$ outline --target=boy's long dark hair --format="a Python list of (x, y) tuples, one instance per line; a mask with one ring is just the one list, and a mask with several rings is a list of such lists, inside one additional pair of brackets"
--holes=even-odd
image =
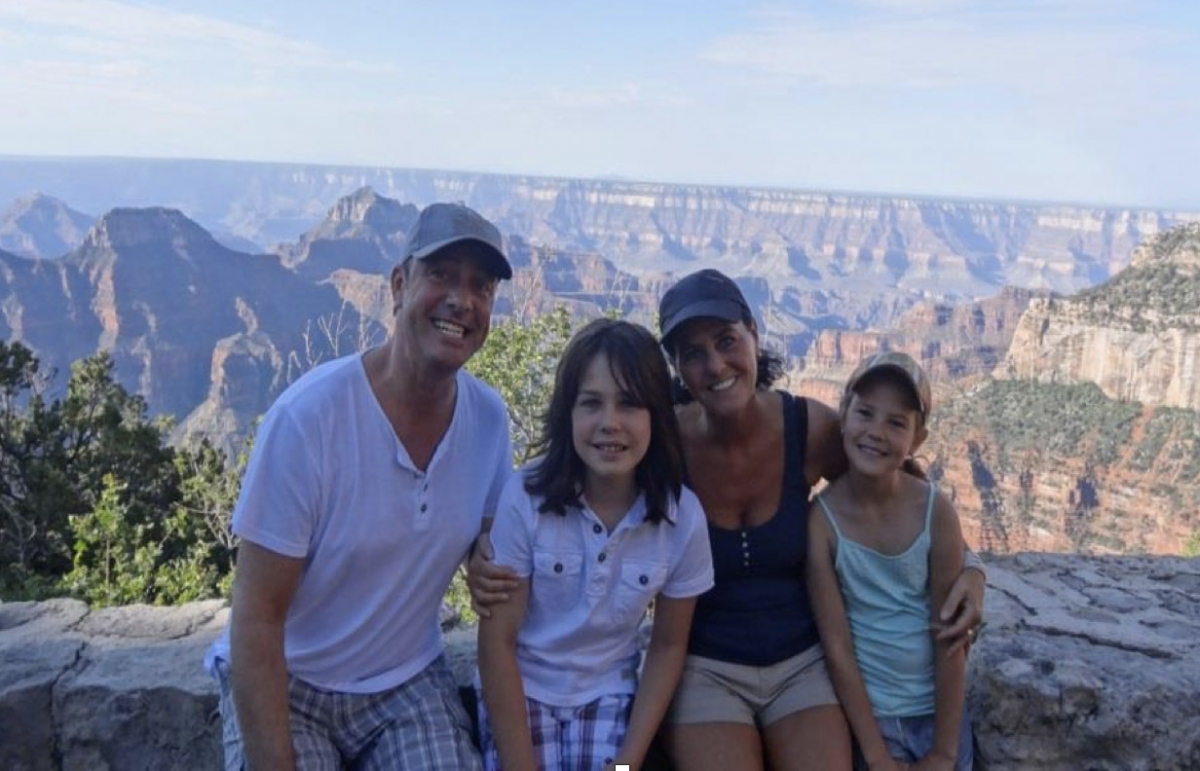
[(586, 468), (573, 447), (572, 413), (586, 368), (598, 356), (606, 356), (615, 379), (633, 402), (649, 410), (651, 429), (650, 442), (645, 456), (636, 468), (635, 477), (639, 490), (646, 496), (647, 520), (656, 523), (666, 518), (671, 504), (681, 494), (684, 466), (679, 427), (671, 399), (670, 374), (664, 355), (653, 335), (642, 326), (625, 321), (602, 318), (591, 322), (576, 333), (569, 343), (557, 367), (554, 390), (542, 423), (542, 433), (534, 448), (542, 459), (527, 472), (524, 485), (527, 492), (544, 498), (539, 511), (565, 515), (567, 508), (579, 506)]

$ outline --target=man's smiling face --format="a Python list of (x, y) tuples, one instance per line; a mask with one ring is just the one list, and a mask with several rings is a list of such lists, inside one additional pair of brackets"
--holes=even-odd
[(415, 259), (393, 269), (391, 280), (393, 299), (396, 304), (396, 335), (402, 337), (414, 359), (422, 364), (454, 370), (460, 369), (483, 344), (487, 338), (498, 279), (478, 256), (477, 246), (464, 242), (449, 246), (424, 259)]

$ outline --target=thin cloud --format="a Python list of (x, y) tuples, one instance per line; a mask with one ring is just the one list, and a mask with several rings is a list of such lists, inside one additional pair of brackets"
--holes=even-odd
[(551, 92), (550, 97), (552, 102), (564, 107), (590, 109), (606, 109), (616, 107), (626, 107), (637, 104), (643, 100), (641, 88), (635, 84), (629, 84), (623, 86), (605, 89), (579, 90), (556, 89)]
[(739, 70), (784, 79), (792, 83), (841, 88), (857, 87), (920, 90), (968, 87), (999, 87), (1032, 94), (1062, 94), (1064, 88), (1095, 89), (1162, 81), (1165, 75), (1154, 70), (1141, 54), (1170, 39), (1169, 33), (1153, 30), (1088, 26), (1087, 20), (1073, 16), (1070, 24), (1038, 25), (1030, 22), (1028, 8), (1022, 11), (948, 14), (935, 17), (885, 15), (835, 21), (813, 15), (776, 11), (760, 14), (758, 28), (718, 39), (703, 53), (703, 59)]
[(193, 14), (108, 0), (0, 0), (0, 19), (23, 24), (35, 35), (40, 29), (51, 44), (75, 53), (122, 57), (139, 57), (151, 59), (174, 59), (215, 55), (238, 60), (250, 65), (280, 69), (326, 68), (357, 72), (392, 71), (392, 67), (336, 57), (318, 45), (294, 39), (263, 29)]

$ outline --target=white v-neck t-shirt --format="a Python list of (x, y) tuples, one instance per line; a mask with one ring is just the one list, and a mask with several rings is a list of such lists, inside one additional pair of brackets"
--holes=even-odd
[[(498, 394), (464, 371), (457, 374), (457, 395), (452, 420), (425, 471), (416, 468), (373, 394), (359, 354), (318, 366), (295, 383), (271, 406), (258, 433), (233, 517), (234, 534), (283, 556), (306, 560), (285, 624), (285, 655), (289, 674), (323, 689), (353, 693), (375, 693), (404, 683), (431, 663), (442, 651), (438, 611), (452, 577), (479, 532), (484, 515), (491, 516), (512, 467), (507, 410)], [(207, 660), (230, 657), (228, 629), (211, 649)]]

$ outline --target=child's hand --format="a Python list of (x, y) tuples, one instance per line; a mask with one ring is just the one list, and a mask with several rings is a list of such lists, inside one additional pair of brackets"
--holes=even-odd
[(491, 614), (489, 607), (509, 600), (509, 593), (517, 587), (516, 575), (510, 567), (497, 565), (493, 562), (494, 552), (488, 533), (481, 533), (477, 539), (468, 562), (467, 571), (467, 584), (470, 592), (472, 609), (482, 618), (490, 618)]
[(915, 764), (908, 767), (913, 771), (954, 771), (955, 763), (956, 759), (935, 753), (932, 751)]
[(908, 771), (911, 767), (902, 761), (889, 757), (877, 761), (869, 764), (869, 771)]

